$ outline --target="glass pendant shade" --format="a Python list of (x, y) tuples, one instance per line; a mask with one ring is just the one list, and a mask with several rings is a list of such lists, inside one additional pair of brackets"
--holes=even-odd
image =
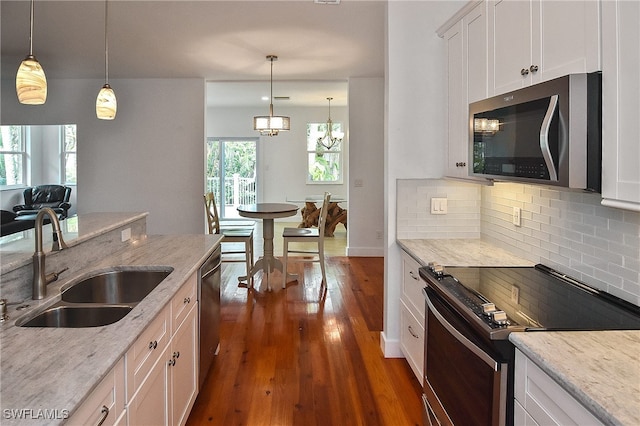
[(115, 94), (113, 90), (109, 84), (105, 84), (99, 92), (96, 102), (96, 114), (98, 119), (108, 120), (112, 120), (115, 118), (117, 111), (117, 102)]
[(19, 102), (23, 104), (34, 105), (40, 105), (45, 103), (47, 96), (47, 82), (45, 74), (41, 65), (33, 55), (28, 55), (20, 64), (16, 77), (16, 91)]

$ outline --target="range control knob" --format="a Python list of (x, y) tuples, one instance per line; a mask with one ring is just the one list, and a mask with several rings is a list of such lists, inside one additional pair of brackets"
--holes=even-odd
[(490, 313), (491, 320), (496, 324), (501, 325), (507, 325), (508, 321), (506, 313), (503, 311), (494, 311)]
[(496, 308), (494, 303), (485, 303), (481, 305), (483, 314), (489, 316), (492, 312), (496, 311)]
[(429, 262), (427, 266), (428, 266), (429, 270), (437, 277), (442, 277), (444, 272), (444, 267), (434, 262)]

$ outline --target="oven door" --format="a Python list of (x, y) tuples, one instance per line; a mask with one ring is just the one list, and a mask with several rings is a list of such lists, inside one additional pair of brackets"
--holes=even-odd
[(426, 288), (427, 315), (425, 321), (425, 349), (424, 386), (425, 424), (458, 425), (506, 425), (508, 364), (493, 348), (474, 334), (467, 323), (454, 311), (430, 288)]

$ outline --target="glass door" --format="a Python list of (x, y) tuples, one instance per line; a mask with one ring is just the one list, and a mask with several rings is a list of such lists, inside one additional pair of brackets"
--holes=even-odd
[(255, 203), (257, 191), (256, 155), (257, 138), (208, 138), (206, 145), (206, 175), (205, 192), (213, 191), (220, 216), (229, 219), (240, 218), (236, 209), (238, 205)]

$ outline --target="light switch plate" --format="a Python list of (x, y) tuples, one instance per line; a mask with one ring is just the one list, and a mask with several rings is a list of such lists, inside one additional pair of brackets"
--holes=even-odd
[(439, 198), (433, 197), (435, 198), (431, 198), (431, 214), (438, 215), (443, 215), (447, 214), (448, 209), (447, 202), (447, 198)]
[(513, 207), (512, 219), (512, 223), (516, 226), (521, 226), (521, 209), (518, 207)]

